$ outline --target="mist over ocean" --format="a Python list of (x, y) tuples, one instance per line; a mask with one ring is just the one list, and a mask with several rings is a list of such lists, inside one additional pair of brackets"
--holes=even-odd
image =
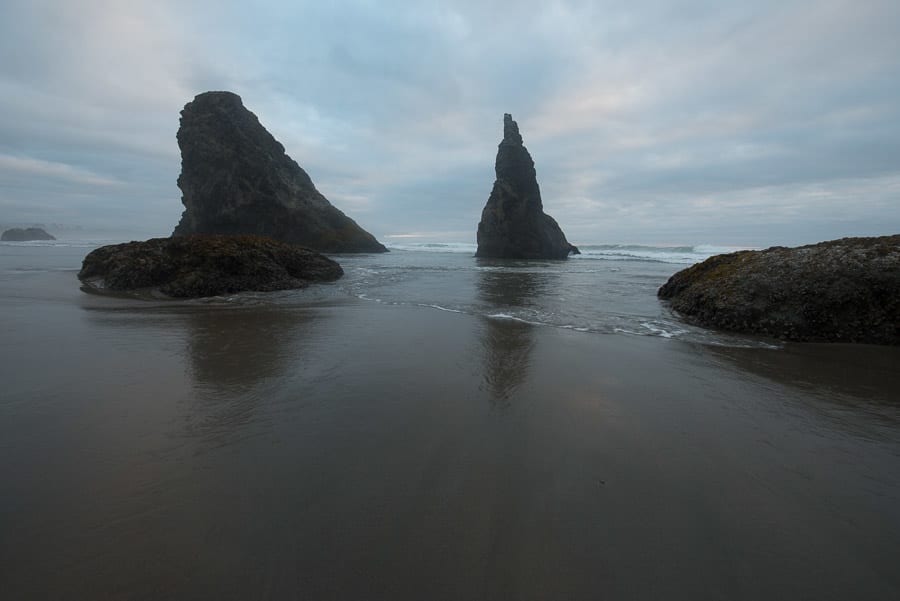
[(338, 256), (346, 275), (337, 282), (277, 293), (250, 293), (186, 301), (143, 301), (81, 293), (76, 276), (83, 255), (106, 240), (62, 240), (54, 242), (0, 244), (0, 581), (5, 599), (659, 599), (763, 598), (890, 599), (900, 596), (900, 349), (870, 346), (793, 344), (703, 330), (684, 323), (656, 298), (656, 290), (678, 269), (733, 248), (706, 246), (583, 245), (582, 255), (563, 261), (497, 261), (474, 259), (475, 245), (397, 242), (387, 254)]

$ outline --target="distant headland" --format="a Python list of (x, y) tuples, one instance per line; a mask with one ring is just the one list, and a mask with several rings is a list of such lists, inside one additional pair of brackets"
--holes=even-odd
[(41, 228), (33, 227), (28, 228), (14, 228), (4, 231), (0, 237), (0, 241), (43, 241), (56, 240), (56, 238)]

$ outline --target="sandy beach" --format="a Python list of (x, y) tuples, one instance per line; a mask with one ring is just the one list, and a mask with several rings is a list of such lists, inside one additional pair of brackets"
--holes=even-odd
[(71, 271), (33, 273), (27, 302), (13, 294), (1, 298), (3, 331), (0, 471), (4, 481), (0, 578), (9, 599), (284, 599), (623, 599), (894, 598), (900, 590), (894, 559), (900, 555), (900, 369), (900, 348), (794, 345), (778, 349), (721, 347), (654, 337), (597, 334), (419, 307), (393, 306), (340, 295), (303, 303), (150, 303), (90, 296), (77, 291)]

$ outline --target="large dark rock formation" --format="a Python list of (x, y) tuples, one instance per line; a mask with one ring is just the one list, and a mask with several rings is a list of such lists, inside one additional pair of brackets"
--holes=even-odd
[(179, 236), (198, 233), (251, 234), (268, 236), (285, 242), (299, 244), (321, 252), (385, 252), (386, 248), (328, 201), (315, 187), (307, 173), (285, 153), (285, 149), (259, 122), (256, 116), (244, 107), (240, 97), (230, 92), (206, 92), (197, 96), (183, 108), (177, 138), (182, 156), (182, 172), (178, 179), (185, 211), (173, 234)]
[(579, 254), (578, 249), (569, 243), (555, 220), (544, 213), (533, 161), (523, 142), (516, 123), (509, 114), (504, 114), (504, 137), (499, 145), (495, 165), (496, 177), (491, 194), (483, 210), (477, 233), (477, 257), (527, 259), (564, 259), (570, 254)]
[(746, 251), (716, 256), (673, 275), (658, 292), (659, 298), (671, 300), (671, 307), (698, 324), (738, 332), (759, 334), (797, 341), (833, 341), (900, 345), (900, 235), (872, 238), (848, 238), (795, 248), (774, 247), (763, 251)]
[(136, 292), (146, 296), (163, 295), (182, 298), (212, 296), (245, 291), (270, 291), (305, 287), (310, 281), (328, 281), (340, 278), (344, 271), (336, 262), (311, 250), (259, 236), (194, 235), (184, 237), (160, 238), (101, 247), (88, 254), (78, 275), (86, 292)]
[(40, 228), (32, 228), (23, 229), (19, 228), (14, 228), (4, 231), (0, 237), (0, 241), (24, 241), (47, 240), (56, 240), (56, 238)]

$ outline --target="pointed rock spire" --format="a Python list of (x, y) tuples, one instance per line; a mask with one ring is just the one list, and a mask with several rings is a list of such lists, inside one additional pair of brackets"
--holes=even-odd
[(504, 114), (504, 138), (499, 144), (495, 165), (496, 179), (490, 196), (483, 210), (477, 233), (478, 248), (475, 256), (488, 258), (551, 259), (562, 259), (579, 252), (575, 246), (569, 244), (556, 221), (544, 213), (533, 161), (523, 142), (518, 126), (510, 114)]
[(523, 142), (521, 135), (520, 135), (517, 123), (512, 119), (512, 115), (508, 113), (504, 113), (504, 138), (502, 142), (503, 143), (522, 146)]

